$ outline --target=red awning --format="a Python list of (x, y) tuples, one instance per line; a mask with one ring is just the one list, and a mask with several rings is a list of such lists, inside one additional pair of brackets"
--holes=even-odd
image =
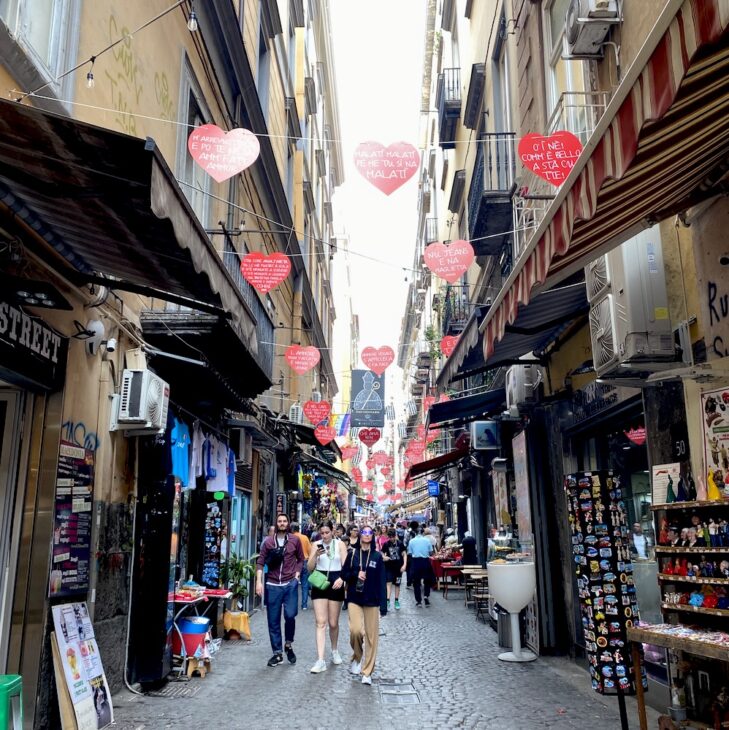
[(455, 463), (469, 454), (469, 448), (457, 449), (447, 453), (422, 462), (411, 467), (406, 474), (405, 481), (407, 482), (443, 468)]
[[(527, 304), (536, 287), (542, 289), (550, 287), (645, 228), (712, 195), (704, 182), (729, 156), (729, 4), (724, 0), (685, 0), (675, 12), (675, 3), (670, 3), (586, 145), (582, 155), (559, 192), (482, 323), (484, 357), (488, 360), (509, 324), (514, 322), (520, 304)], [(640, 65), (643, 53), (648, 60)]]

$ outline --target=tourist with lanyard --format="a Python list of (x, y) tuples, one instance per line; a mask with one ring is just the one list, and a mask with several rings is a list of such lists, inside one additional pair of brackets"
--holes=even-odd
[(382, 554), (376, 550), (374, 543), (374, 530), (366, 525), (360, 532), (359, 543), (356, 548), (349, 551), (342, 571), (342, 575), (347, 585), (347, 598), (349, 605), (349, 619), (350, 643), (353, 652), (350, 669), (353, 674), (362, 674), (362, 684), (371, 685), (376, 660), (379, 634), (379, 617), (387, 614), (385, 570)]
[(407, 571), (407, 552), (404, 543), (398, 538), (396, 530), (393, 528), (388, 529), (388, 541), (384, 546), (382, 553), (386, 568), (387, 594), (387, 606), (389, 611), (391, 606), (390, 602), (393, 585), (394, 587), (394, 608), (400, 611), (400, 595), (401, 575)]
[[(298, 612), (298, 591), (300, 575), (305, 558), (301, 542), (297, 536), (289, 534), (289, 520), (285, 514), (279, 514), (276, 519), (276, 533), (264, 540), (257, 562), (256, 594), (262, 598), (264, 590), (264, 565), (268, 568), (265, 581), (268, 628), (273, 655), (268, 662), (268, 667), (275, 667), (283, 662), (282, 649), (286, 651), (288, 661), (292, 664), (296, 664), (296, 656), (292, 648), (295, 632), (295, 618)], [(282, 610), (284, 617), (285, 643), (282, 647), (281, 622)]]
[(333, 525), (329, 520), (319, 524), (318, 530), (321, 540), (313, 544), (308, 560), (308, 567), (310, 575), (315, 570), (327, 576), (329, 587), (323, 590), (311, 587), (311, 596), (315, 615), (316, 631), (317, 660), (311, 669), (312, 674), (326, 671), (327, 665), (325, 660), (326, 630), (328, 624), (331, 647), (332, 664), (337, 665), (343, 663), (338, 649), (339, 619), (345, 592), (345, 585), (341, 575), (342, 568), (347, 556), (347, 551), (343, 542), (334, 536)]

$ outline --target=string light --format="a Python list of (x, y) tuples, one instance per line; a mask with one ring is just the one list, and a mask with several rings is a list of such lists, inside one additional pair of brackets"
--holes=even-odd
[(92, 56), (90, 59), (91, 63), (91, 67), (88, 72), (86, 76), (86, 85), (88, 89), (93, 89), (95, 85), (93, 70), (95, 61), (97, 56)]
[(198, 29), (198, 22), (196, 14), (194, 8), (194, 3), (192, 3), (188, 18), (187, 27), (190, 32), (196, 32)]

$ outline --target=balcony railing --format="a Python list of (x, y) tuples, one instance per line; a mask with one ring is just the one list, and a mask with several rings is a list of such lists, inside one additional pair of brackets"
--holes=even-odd
[(442, 323), (443, 327), (443, 335), (454, 335), (462, 332), (475, 306), (469, 302), (468, 286), (453, 286), (449, 285), (445, 291)]
[(439, 117), (439, 134), (440, 146), (445, 149), (452, 149), (455, 145), (455, 138), (457, 127), (461, 112), (462, 96), (460, 73), (460, 68), (446, 68), (438, 77), (436, 98)]
[(468, 210), (469, 228), (477, 255), (493, 255), (499, 252), (505, 241), (510, 235), (513, 224), (513, 214), (512, 197), (515, 186), (515, 135), (512, 131), (502, 133), (486, 133), (477, 144), (476, 158), (468, 198)]

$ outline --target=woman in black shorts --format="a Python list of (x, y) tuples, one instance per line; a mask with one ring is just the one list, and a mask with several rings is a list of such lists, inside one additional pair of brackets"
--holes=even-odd
[(318, 533), (321, 539), (313, 543), (307, 565), (310, 575), (315, 569), (328, 576), (330, 587), (323, 591), (311, 587), (311, 596), (316, 624), (316, 642), (318, 659), (311, 669), (311, 673), (319, 673), (328, 669), (324, 658), (326, 641), (326, 630), (328, 624), (332, 655), (332, 663), (337, 666), (343, 662), (338, 650), (339, 620), (342, 605), (345, 595), (345, 585), (340, 575), (347, 553), (344, 543), (334, 536), (334, 526), (330, 520), (319, 525)]

